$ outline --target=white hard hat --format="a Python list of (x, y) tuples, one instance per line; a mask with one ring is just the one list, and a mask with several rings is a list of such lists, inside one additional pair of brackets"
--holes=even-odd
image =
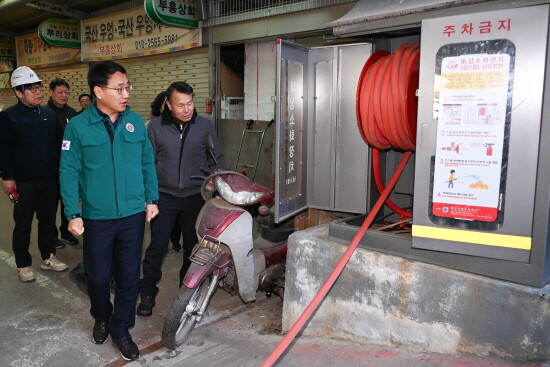
[(38, 83), (42, 81), (36, 74), (33, 70), (26, 66), (21, 66), (13, 71), (11, 78), (11, 87), (13, 88), (17, 87), (21, 85)]

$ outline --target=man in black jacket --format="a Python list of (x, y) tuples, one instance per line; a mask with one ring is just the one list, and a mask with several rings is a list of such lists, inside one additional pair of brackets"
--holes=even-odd
[[(143, 263), (143, 277), (140, 284), (141, 301), (137, 309), (138, 316), (150, 316), (155, 303), (155, 298), (158, 292), (157, 282), (162, 278), (161, 264), (168, 248), (168, 244), (175, 221), (179, 217), (182, 229), (183, 245), (183, 263), (179, 274), (180, 286), (191, 263), (189, 258), (192, 250), (197, 242), (195, 223), (204, 201), (200, 193), (202, 181), (190, 178), (204, 175), (200, 168), (223, 168), (224, 160), (220, 145), (212, 122), (196, 113), (193, 100), (193, 88), (185, 82), (174, 82), (168, 87), (166, 105), (161, 115), (148, 123), (148, 130), (155, 156), (159, 190), (159, 214), (151, 223), (151, 241), (146, 251)], [(214, 153), (219, 167), (213, 167), (207, 148), (208, 136), (213, 140)]]
[[(0, 112), (0, 173), (3, 191), (15, 201), (13, 214), (15, 225), (13, 232), (12, 243), (16, 264), (20, 280), (24, 282), (30, 282), (36, 279), (32, 270), (32, 258), (29, 252), (30, 237), (32, 222), (35, 213), (38, 220), (38, 245), (42, 260), (40, 268), (57, 271), (67, 270), (68, 266), (55, 258), (55, 218), (59, 185), (58, 181), (61, 138), (61, 134), (54, 112), (40, 106), (43, 99), (43, 89), (42, 82), (30, 68), (23, 66), (13, 71), (11, 78), (11, 84), (19, 103)], [(18, 200), (12, 195), (19, 194)]]
[[(64, 79), (56, 78), (50, 84), (51, 96), (46, 107), (50, 108), (55, 113), (59, 127), (63, 133), (70, 119), (77, 114), (76, 110), (68, 105), (68, 101), (70, 94), (70, 88), (68, 83)], [(59, 228), (60, 238), (73, 245), (75, 245), (79, 243), (78, 239), (68, 231), (68, 220), (64, 214), (64, 206), (59, 193), (58, 200), (61, 205), (60, 215), (61, 219), (61, 224)], [(57, 228), (55, 228), (56, 234), (56, 248), (62, 248), (65, 246), (64, 242), (59, 239)]]
[(78, 100), (81, 107), (81, 110), (76, 113), (79, 114), (81, 113), (92, 105), (92, 97), (90, 94), (84, 93), (80, 95), (79, 94)]

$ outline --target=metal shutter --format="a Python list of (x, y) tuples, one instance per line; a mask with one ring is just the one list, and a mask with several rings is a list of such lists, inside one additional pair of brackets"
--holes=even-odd
[(12, 89), (0, 89), (0, 111), (4, 110), (9, 107), (17, 103), (17, 98), (15, 94)]
[(119, 60), (114, 60), (126, 68), (129, 80), (134, 86), (129, 103), (133, 111), (139, 113), (145, 121), (149, 119), (151, 103), (158, 93), (164, 90), (174, 81), (185, 81), (193, 87), (195, 95), (194, 99), (196, 111), (203, 116), (205, 112), (205, 102), (209, 95), (209, 77), (210, 69), (208, 61), (208, 47), (202, 47), (193, 49), (158, 55)]

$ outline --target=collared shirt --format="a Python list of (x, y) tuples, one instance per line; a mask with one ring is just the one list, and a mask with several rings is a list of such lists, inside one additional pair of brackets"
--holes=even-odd
[[(95, 100), (93, 104), (98, 113), (101, 117), (106, 118), (110, 120), (110, 116), (105, 113), (102, 111), (97, 107), (97, 102), (96, 104)], [(117, 118), (113, 123), (113, 128), (115, 131), (118, 125), (118, 124), (122, 118), (123, 113), (118, 113)]]

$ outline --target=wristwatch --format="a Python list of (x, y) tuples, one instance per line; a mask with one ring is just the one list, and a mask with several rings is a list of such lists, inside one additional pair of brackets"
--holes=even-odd
[(71, 220), (72, 219), (81, 218), (81, 214), (79, 213), (75, 214), (70, 215)]
[(158, 200), (151, 200), (147, 201), (147, 204), (151, 204), (158, 205)]

